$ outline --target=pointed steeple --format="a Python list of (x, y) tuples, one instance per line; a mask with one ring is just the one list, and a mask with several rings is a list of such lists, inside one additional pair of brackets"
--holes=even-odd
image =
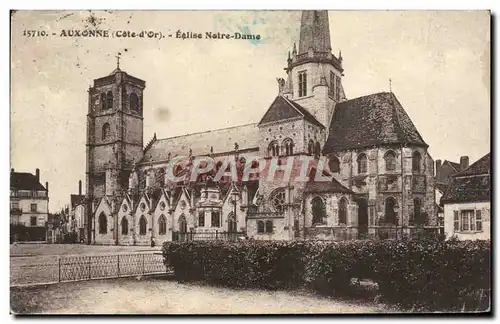
[(299, 50), (298, 54), (307, 53), (311, 47), (314, 52), (331, 52), (330, 33), (329, 28), (328, 11), (324, 10), (319, 11), (317, 10), (304, 10), (302, 14), (300, 31)]

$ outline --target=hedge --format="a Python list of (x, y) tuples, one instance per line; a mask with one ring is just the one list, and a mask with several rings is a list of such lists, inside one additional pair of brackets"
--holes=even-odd
[[(483, 310), (489, 308), (490, 282), (490, 241), (459, 241), (455, 240), (443, 241), (429, 238), (416, 240), (350, 241), (327, 242), (315, 241), (258, 241), (226, 242), (220, 241), (166, 242), (163, 247), (164, 263), (174, 268), (174, 277), (180, 281), (203, 281), (213, 284), (236, 288), (253, 288), (276, 289), (294, 288), (305, 285), (321, 293), (349, 295), (352, 291), (351, 279), (368, 279), (378, 284), (378, 294), (386, 301), (415, 309), (462, 310), (464, 306), (468, 309)], [(487, 298), (478, 296), (485, 294)]]

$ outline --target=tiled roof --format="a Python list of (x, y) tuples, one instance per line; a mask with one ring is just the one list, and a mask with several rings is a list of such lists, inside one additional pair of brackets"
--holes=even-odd
[(327, 153), (338, 150), (362, 147), (385, 144), (393, 144), (397, 143), (427, 146), (409, 117), (393, 93), (383, 92), (361, 97), (342, 102), (336, 105), (334, 114), (330, 126), (329, 137), (322, 152)]
[(254, 123), (245, 125), (190, 134), (157, 140), (153, 142), (147, 150), (145, 150), (142, 162), (159, 161), (168, 159), (168, 153), (172, 157), (179, 155), (188, 156), (191, 148), (193, 156), (204, 155), (209, 155), (212, 146), (214, 154), (234, 151), (236, 142), (239, 150), (252, 149), (257, 149), (259, 146), (259, 131), (257, 125)]
[(259, 124), (259, 125), (267, 123), (289, 119), (297, 117), (301, 117), (316, 125), (320, 127), (325, 128), (310, 112), (299, 104), (293, 101), (288, 99), (281, 95), (278, 95), (264, 115)]
[(490, 153), (487, 154), (464, 170), (453, 175), (451, 176), (455, 177), (468, 176), (474, 175), (489, 174), (491, 173), (491, 160)]
[(491, 181), (490, 177), (491, 169), (491, 165), (490, 152), (483, 157), (471, 165), (463, 171), (453, 175), (451, 182), (446, 191), (441, 199), (441, 203), (461, 203), (466, 202), (491, 201)]
[(10, 189), (17, 190), (46, 190), (46, 188), (37, 180), (36, 176), (30, 173), (11, 172), (10, 181)]
[(449, 185), (445, 183), (441, 183), (437, 182), (436, 184), (436, 188), (442, 193), (444, 193), (446, 190), (448, 186)]
[(470, 202), (491, 201), (491, 188), (490, 175), (480, 175), (482, 176), (453, 177), (451, 183), (441, 199), (441, 203), (445, 204), (448, 203), (461, 203)]

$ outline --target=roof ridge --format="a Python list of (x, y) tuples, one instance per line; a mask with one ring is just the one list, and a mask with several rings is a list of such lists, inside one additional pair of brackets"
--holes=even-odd
[(252, 123), (244, 124), (232, 126), (224, 128), (215, 129), (202, 131), (191, 133), (162, 138), (156, 140), (156, 142), (164, 140), (172, 139), (176, 138), (185, 137), (191, 135), (196, 135), (205, 133), (209, 133), (218, 131), (231, 129), (234, 128), (248, 126), (252, 125), (256, 125), (258, 124), (254, 122)]
[(303, 113), (296, 107), (294, 106), (296, 105), (292, 104), (290, 100), (281, 94), (277, 95), (280, 97), (281, 97), (294, 109), (303, 117), (305, 117), (304, 113)]

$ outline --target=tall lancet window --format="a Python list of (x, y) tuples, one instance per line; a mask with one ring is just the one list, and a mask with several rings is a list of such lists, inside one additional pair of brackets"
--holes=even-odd
[(299, 90), (299, 97), (307, 96), (307, 72), (305, 71), (301, 71), (298, 75), (299, 80), (298, 84)]
[(339, 76), (335, 76), (336, 81), (335, 84), (335, 97), (338, 102), (340, 99), (340, 91), (341, 87), (340, 82), (341, 80)]
[(336, 81), (334, 72), (332, 71), (330, 71), (330, 83), (329, 92), (330, 96), (335, 97), (335, 93), (336, 85), (335, 81)]

